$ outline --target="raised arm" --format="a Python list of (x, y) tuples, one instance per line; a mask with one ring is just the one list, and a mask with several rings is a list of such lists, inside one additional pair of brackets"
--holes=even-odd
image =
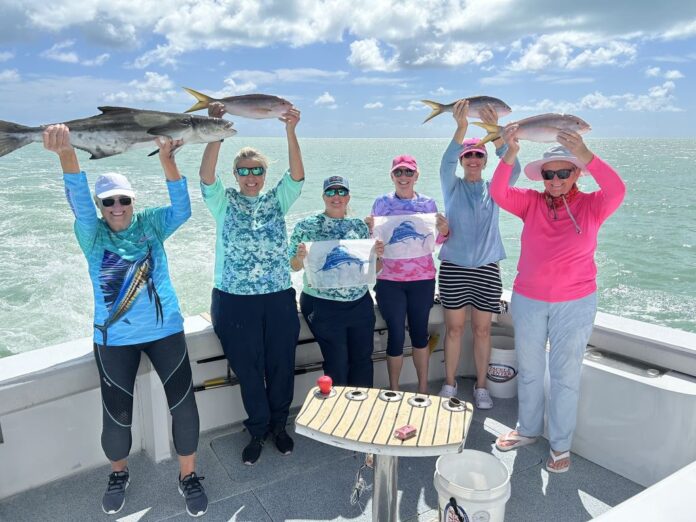
[(300, 111), (293, 107), (281, 116), (279, 120), (285, 123), (288, 145), (288, 149), (290, 172), (292, 179), (296, 181), (302, 181), (305, 177), (304, 168), (299, 143), (295, 131), (296, 127), (300, 120)]
[[(204, 151), (199, 172), (201, 182), (206, 185), (211, 185), (215, 182), (216, 176), (215, 172), (221, 145), (221, 141), (208, 143)], [(223, 104), (219, 102), (212, 102), (208, 108), (208, 113), (210, 117), (222, 118), (226, 112)]]
[(573, 131), (560, 131), (556, 140), (571, 152), (584, 164), (601, 189), (595, 194), (594, 207), (602, 222), (620, 206), (625, 196), (626, 187), (623, 181), (615, 170), (589, 150), (580, 134)]
[(528, 200), (526, 195), (528, 191), (511, 187), (511, 180), (515, 165), (520, 166), (517, 157), (519, 150), (519, 141), (517, 137), (517, 125), (511, 125), (506, 128), (505, 137), (506, 150), (494, 173), (490, 187), (491, 196), (498, 205), (505, 210), (522, 218), (527, 208)]
[(169, 138), (157, 138), (155, 141), (159, 149), (159, 157), (166, 179), (171, 205), (157, 210), (158, 226), (163, 238), (168, 237), (186, 221), (191, 217), (191, 204), (185, 180), (181, 175), (177, 166), (172, 152), (183, 145), (183, 140), (173, 140)]
[[(491, 125), (498, 126), (498, 122), (499, 118), (496, 109), (491, 104), (487, 104), (484, 108), (480, 110), (480, 115), (482, 122)], [(492, 141), (496, 148), (495, 151), (497, 157), (502, 159), (508, 148), (501, 136), (499, 136)], [(515, 158), (511, 176), (508, 185), (513, 186), (518, 179), (521, 172), (521, 167), (518, 159)]]
[(440, 175), (442, 190), (446, 200), (455, 187), (457, 182), (456, 172), (458, 161), (458, 154), (468, 128), (468, 100), (460, 100), (455, 103), (453, 110), (453, 117), (457, 125), (452, 139), (442, 158), (440, 168)]
[(75, 150), (70, 141), (70, 136), (69, 129), (64, 123), (47, 126), (43, 132), (43, 140), (44, 148), (57, 154), (64, 174), (75, 174), (80, 173), (80, 166), (76, 155)]

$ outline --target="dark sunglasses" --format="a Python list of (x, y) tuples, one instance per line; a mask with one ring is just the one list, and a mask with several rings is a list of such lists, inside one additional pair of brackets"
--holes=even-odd
[(244, 177), (250, 174), (254, 176), (262, 176), (265, 172), (265, 168), (260, 166), (258, 167), (247, 168), (245, 167), (237, 167), (235, 170), (238, 175)]
[[(103, 207), (110, 207), (114, 205), (117, 200), (114, 198), (105, 198), (100, 200)], [(118, 198), (119, 203), (123, 206), (128, 206), (132, 204), (132, 197), (123, 196)]]
[(470, 152), (465, 152), (462, 156), (467, 159), (473, 157), (479, 158), (484, 158), (485, 154), (481, 152), (477, 151), (468, 151)]
[(407, 169), (397, 169), (391, 172), (396, 177), (401, 177), (403, 174), (407, 177), (412, 177), (414, 176), (416, 171), (415, 170)]
[(541, 175), (543, 179), (548, 181), (552, 180), (556, 176), (562, 180), (568, 179), (575, 169), (562, 169), (558, 170), (542, 170)]
[(343, 197), (348, 195), (349, 194), (349, 190), (344, 188), (329, 188), (324, 191), (324, 195), (328, 197), (333, 197), (336, 195)]

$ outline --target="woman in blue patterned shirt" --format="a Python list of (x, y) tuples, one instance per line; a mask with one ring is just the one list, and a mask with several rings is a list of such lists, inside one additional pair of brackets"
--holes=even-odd
[[(300, 300), (301, 311), (320, 347), (324, 361), (324, 372), (338, 385), (371, 387), (373, 383), (373, 367), (371, 358), (373, 350), (373, 334), (375, 322), (374, 303), (366, 285), (338, 288), (315, 289), (310, 287), (304, 274), (304, 285)], [(348, 180), (341, 176), (332, 176), (324, 180), (323, 200), (325, 205), (324, 212), (304, 219), (297, 223), (291, 236), (289, 249), (290, 265), (294, 271), (301, 271), (307, 252), (304, 242), (344, 239), (370, 239), (369, 227), (360, 219), (347, 217), (346, 212), (350, 197)], [(376, 240), (377, 270), (381, 269), (384, 244)]]
[[(206, 146), (200, 169), (201, 187), (204, 200), (216, 222), (215, 272), (211, 306), (212, 323), (231, 368), (239, 380), (242, 399), (248, 418), (244, 423), (252, 438), (241, 454), (243, 462), (252, 466), (260, 456), (265, 439), (270, 433), (280, 454), (289, 455), (295, 445), (285, 429), (290, 405), (293, 399), (295, 351), (300, 329), (295, 295), (287, 264), (279, 261), (286, 257), (287, 241), (285, 215), (299, 196), (304, 180), (304, 168), (295, 129), (300, 119), (300, 111), (293, 108), (278, 119), (285, 123), (289, 154), (289, 169), (272, 189), (262, 194), (268, 166), (266, 158), (256, 150), (246, 147), (239, 151), (233, 163), (233, 172), (238, 188), (225, 188), (215, 172), (220, 146), (219, 141)], [(208, 108), (211, 116), (222, 117), (225, 112), (223, 104), (215, 103)]]

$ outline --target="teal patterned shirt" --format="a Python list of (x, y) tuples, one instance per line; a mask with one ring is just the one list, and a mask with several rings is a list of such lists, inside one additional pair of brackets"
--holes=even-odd
[[(298, 245), (303, 242), (344, 239), (370, 239), (369, 228), (361, 219), (355, 218), (334, 219), (323, 213), (303, 219), (297, 223), (291, 237), (288, 251), (289, 259), (295, 256)], [(309, 287), (306, 274), (303, 274), (303, 292), (314, 297), (338, 301), (353, 301), (362, 297), (368, 290), (367, 285), (346, 288), (318, 289)]]
[(287, 171), (276, 186), (271, 190), (256, 197), (245, 196), (233, 188), (225, 189), (219, 177), (210, 185), (201, 184), (202, 195), (208, 208), (215, 219), (217, 229), (214, 287), (228, 293), (240, 295), (266, 294), (285, 290), (291, 287), (291, 283), (288, 264), (279, 261), (285, 257), (287, 249), (286, 213), (299, 196), (303, 185), (303, 181), (294, 181)]

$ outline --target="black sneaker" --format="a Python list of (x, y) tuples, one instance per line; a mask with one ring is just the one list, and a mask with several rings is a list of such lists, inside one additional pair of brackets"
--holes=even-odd
[(125, 503), (125, 491), (129, 484), (129, 472), (128, 469), (118, 472), (112, 472), (109, 476), (109, 480), (106, 492), (104, 494), (102, 502), (102, 509), (107, 514), (116, 514), (122, 509)]
[(260, 437), (252, 437), (251, 441), (248, 444), (244, 449), (242, 455), (242, 459), (245, 465), (254, 465), (258, 460), (261, 454), (264, 443), (264, 438)]
[(179, 481), (178, 488), (180, 494), (184, 497), (186, 504), (186, 510), (189, 515), (193, 517), (199, 517), (206, 513), (208, 506), (208, 498), (200, 481), (205, 478), (197, 476), (194, 471)]
[(294, 448), (294, 442), (285, 429), (283, 429), (274, 435), (274, 441), (275, 445), (279, 452), (283, 455), (290, 455)]

